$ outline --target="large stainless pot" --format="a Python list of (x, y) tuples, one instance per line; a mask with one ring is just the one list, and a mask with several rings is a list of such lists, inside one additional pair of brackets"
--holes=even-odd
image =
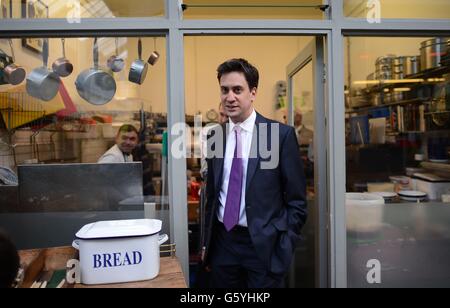
[(396, 56), (394, 55), (388, 55), (386, 56), (379, 57), (376, 59), (375, 68), (375, 79), (380, 80), (385, 80), (392, 79), (393, 77), (392, 72), (393, 74), (392, 68), (392, 64)]
[(446, 54), (446, 47), (448, 38), (441, 38), (437, 37), (423, 42), (421, 44), (421, 70), (423, 71), (435, 68), (440, 67), (441, 58)]
[(116, 92), (116, 83), (111, 73), (106, 70), (99, 67), (98, 62), (99, 58), (98, 51), (97, 37), (94, 41), (93, 59), (94, 57), (94, 67), (90, 69), (86, 70), (79, 74), (75, 83), (79, 95), (88, 102), (94, 105), (102, 105), (107, 103), (112, 100)]
[(14, 63), (15, 62), (15, 58), (13, 44), (11, 39), (10, 38), (9, 42), (11, 50), (12, 58), (11, 60), (12, 62), (4, 68), (4, 81), (12, 85), (17, 85), (21, 83), (22, 83), (26, 76), (26, 74), (25, 70), (21, 67)]
[(406, 61), (407, 61), (405, 56), (401, 56), (393, 59), (392, 63), (391, 68), (393, 79), (403, 79), (404, 77), (404, 68), (406, 65)]
[(43, 66), (39, 68), (33, 70), (27, 79), (26, 86), (27, 93), (31, 96), (44, 101), (49, 101), (53, 99), (57, 94), (59, 90), (60, 86), (60, 79), (58, 75), (54, 72), (49, 70), (47, 66), (48, 64), (48, 39), (44, 39), (43, 48)]
[(390, 70), (380, 70), (382, 71), (377, 70), (375, 73), (375, 78), (378, 80), (387, 80), (392, 79), (392, 71)]

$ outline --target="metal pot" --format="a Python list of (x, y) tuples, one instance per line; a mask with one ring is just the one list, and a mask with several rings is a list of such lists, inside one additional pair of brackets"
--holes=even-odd
[(403, 68), (403, 72), (405, 76), (408, 76), (416, 74), (420, 72), (420, 56), (407, 56), (406, 59), (406, 61)]
[(65, 39), (62, 39), (62, 45), (63, 57), (59, 58), (52, 64), (52, 68), (53, 70), (58, 76), (63, 77), (68, 77), (73, 71), (73, 66), (67, 58), (66, 59), (65, 52)]
[(384, 70), (382, 71), (376, 71), (375, 74), (375, 78), (378, 80), (387, 80), (392, 79), (392, 72), (389, 70)]
[(114, 55), (109, 58), (107, 62), (107, 66), (114, 72), (117, 73), (122, 71), (125, 65), (125, 63), (123, 59), (119, 57), (118, 46), (118, 38), (116, 38), (115, 41), (115, 46), (116, 50), (115, 55)]
[(26, 87), (27, 93), (31, 96), (44, 101), (49, 101), (53, 99), (57, 94), (59, 90), (60, 86), (60, 79), (58, 75), (52, 71), (49, 70), (47, 66), (48, 64), (48, 39), (44, 39), (43, 48), (43, 66), (39, 68), (33, 70), (27, 79)]
[(148, 63), (152, 65), (152, 66), (156, 64), (156, 63), (159, 59), (160, 58), (160, 54), (156, 51), (153, 51), (148, 60)]
[(421, 43), (421, 70), (423, 71), (435, 68), (440, 67), (441, 58), (446, 54), (446, 45), (449, 38), (440, 38), (439, 37), (432, 39), (428, 40)]
[(97, 38), (95, 38), (93, 51), (94, 67), (90, 69), (86, 70), (79, 74), (75, 83), (79, 95), (88, 102), (94, 105), (102, 105), (107, 103), (112, 100), (116, 92), (116, 83), (111, 73), (103, 69), (98, 66), (98, 58), (99, 60)]
[(144, 82), (147, 74), (148, 68), (148, 64), (142, 60), (142, 43), (141, 39), (139, 39), (138, 44), (138, 53), (139, 59), (134, 61), (131, 66), (129, 74), (129, 81), (140, 85)]
[(395, 92), (395, 91), (391, 93), (391, 101), (392, 103), (396, 102), (400, 102), (400, 101), (404, 100), (404, 92)]
[(404, 77), (404, 68), (406, 61), (406, 57), (402, 56), (398, 57), (393, 58), (391, 66), (392, 75), (393, 79), (403, 79)]
[(150, 56), (147, 62), (152, 66), (156, 64), (160, 57), (160, 55), (156, 50), (156, 38), (154, 38), (154, 50)]
[(381, 93), (373, 93), (371, 96), (371, 105), (374, 106), (378, 106), (382, 105), (383, 102)]
[(11, 63), (4, 68), (4, 81), (12, 85), (17, 85), (21, 83), (22, 83), (26, 76), (26, 71), (21, 67), (15, 64), (15, 58), (12, 40), (10, 38), (9, 42), (11, 50), (12, 56)]

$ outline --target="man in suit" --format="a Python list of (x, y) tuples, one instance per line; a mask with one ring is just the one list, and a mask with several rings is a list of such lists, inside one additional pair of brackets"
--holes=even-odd
[(220, 65), (217, 71), (221, 92), (221, 100), (229, 117), (228, 123), (212, 129), (208, 139), (208, 148), (207, 203), (205, 217), (205, 233), (202, 252), (202, 259), (206, 267), (211, 270), (211, 287), (236, 288), (242, 287), (257, 288), (282, 287), (286, 275), (291, 263), (296, 243), (307, 216), (306, 209), (305, 180), (294, 128), (265, 118), (256, 112), (253, 106), (257, 94), (259, 74), (256, 68), (243, 59), (232, 59)]

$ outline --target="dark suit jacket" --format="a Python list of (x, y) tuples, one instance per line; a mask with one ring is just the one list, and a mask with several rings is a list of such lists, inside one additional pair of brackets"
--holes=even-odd
[[(305, 179), (296, 136), (294, 128), (265, 118), (257, 113), (256, 128), (253, 133), (252, 148), (261, 144), (264, 149), (272, 149), (272, 143), (277, 144), (271, 141), (272, 128), (271, 124), (277, 123), (279, 127), (279, 148), (276, 150), (279, 156), (279, 164), (273, 169), (267, 169), (261, 168), (261, 163), (268, 162), (270, 158), (263, 158), (259, 150), (256, 158), (249, 158), (247, 173), (245, 206), (249, 231), (256, 250), (269, 271), (275, 274), (283, 274), (288, 271), (296, 243), (307, 216), (306, 191)], [(206, 264), (208, 263), (208, 252), (212, 238), (212, 233), (219, 205), (219, 198), (223, 175), (224, 156), (226, 144), (226, 126), (222, 125), (211, 130), (208, 139), (208, 148), (223, 155), (207, 158), (208, 167), (207, 188), (207, 201), (205, 213), (205, 232), (203, 244)]]

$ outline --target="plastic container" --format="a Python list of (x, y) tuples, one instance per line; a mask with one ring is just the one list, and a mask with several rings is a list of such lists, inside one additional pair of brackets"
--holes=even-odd
[(377, 231), (382, 227), (383, 209), (385, 202), (383, 197), (374, 194), (364, 193), (346, 193), (346, 209), (347, 231), (361, 233), (368, 233)]

